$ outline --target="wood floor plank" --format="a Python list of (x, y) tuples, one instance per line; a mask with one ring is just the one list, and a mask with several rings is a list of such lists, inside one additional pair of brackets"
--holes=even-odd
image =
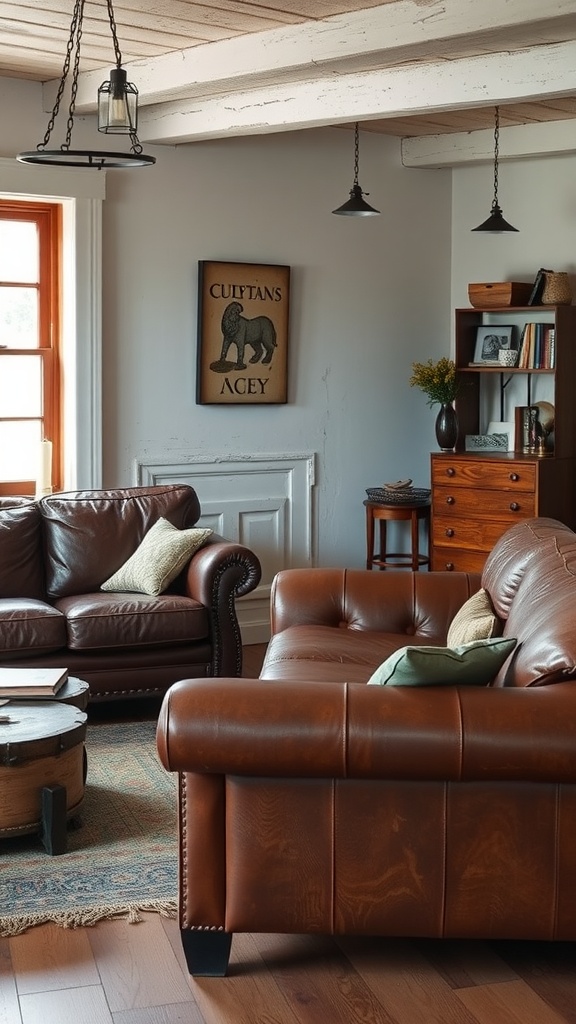
[(441, 940), (430, 939), (428, 940), (413, 940), (416, 947), (452, 988), (466, 988), (474, 985), (493, 984), (505, 981), (518, 980), (518, 974), (487, 942), (445, 939)]
[(282, 947), (279, 953), (277, 936), (259, 935), (254, 937), (255, 943), (269, 971), (295, 1013), (299, 1024), (316, 1024), (320, 1021), (328, 1021), (332, 1024), (395, 1024), (394, 1018), (388, 1014), (373, 992), (333, 940), (308, 936), (282, 936)]
[(23, 1024), (114, 1024), (103, 990), (100, 986), (86, 987), (41, 993), (33, 993), (21, 996), (20, 1001)]
[(112, 1014), (114, 1024), (204, 1024), (202, 1016), (196, 1004), (191, 1001), (186, 1003), (175, 1004), (168, 1006), (162, 1006), (121, 1011)]
[(349, 958), (352, 964), (396, 1024), (496, 1024), (476, 1017), (472, 1010), (467, 1011), (455, 992), (421, 953), (414, 944), (408, 941), (390, 939), (343, 937), (338, 939), (338, 943)]
[(57, 989), (75, 988), (101, 984), (86, 930), (60, 928), (53, 924), (45, 924), (9, 939), (12, 963), (19, 995), (37, 992), (45, 992)]
[(566, 1024), (566, 1018), (548, 1005), (522, 980), (493, 985), (485, 985), (457, 991), (457, 996), (470, 1011), (474, 1013), (481, 1024)]
[(186, 1002), (191, 998), (188, 986), (162, 926), (159, 916), (155, 914), (147, 914), (139, 924), (129, 924), (126, 920), (103, 921), (90, 930), (89, 939), (111, 1012), (136, 1008), (158, 1006)]
[(570, 1024), (576, 1024), (576, 976), (574, 943), (566, 942), (510, 942), (494, 943), (500, 957), (507, 962), (520, 978), (563, 1017)]
[(0, 1024), (21, 1024), (21, 1017), (15, 979), (13, 970), (8, 939), (0, 938)]
[[(229, 975), (224, 978), (190, 978), (189, 982), (191, 991), (201, 1011), (206, 1024), (300, 1024), (299, 1012), (291, 1008), (261, 959), (252, 935), (234, 935)], [(319, 1017), (314, 1024), (328, 1024), (328, 1018)]]

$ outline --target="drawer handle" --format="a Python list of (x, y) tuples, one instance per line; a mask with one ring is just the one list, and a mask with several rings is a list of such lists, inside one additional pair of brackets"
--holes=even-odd
[(454, 531), (452, 528), (448, 528), (447, 530), (446, 528), (445, 535), (448, 537), (453, 537), (454, 535)]
[(515, 473), (510, 473), (509, 475), (509, 479), (514, 482), (517, 482), (520, 478), (519, 479), (519, 474)]
[(453, 505), (455, 502), (455, 498), (452, 496), (448, 496), (446, 499), (446, 503), (449, 505)]
[(509, 507), (511, 511), (516, 512), (520, 510), (520, 505), (516, 502), (512, 502)]
[(456, 471), (455, 470), (455, 469), (451, 467), (447, 469), (446, 472), (449, 477), (453, 477), (454, 476)]
[(445, 567), (447, 571), (453, 571), (454, 569), (454, 564), (450, 562), (448, 562)]

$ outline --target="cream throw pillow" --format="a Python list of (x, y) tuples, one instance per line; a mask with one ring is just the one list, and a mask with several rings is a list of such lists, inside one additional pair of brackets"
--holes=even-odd
[(483, 589), (479, 589), (460, 609), (455, 616), (449, 628), (447, 639), (447, 646), (451, 648), (478, 640), (493, 638), (501, 635), (502, 629), (502, 624), (495, 613), (488, 593)]
[(408, 686), (447, 685), (475, 685), (486, 686), (490, 684), (516, 645), (517, 639), (500, 639), (482, 640), (452, 648), (408, 646), (395, 651), (374, 673), (367, 684)]
[(194, 528), (180, 531), (164, 518), (160, 518), (148, 531), (134, 554), (107, 580), (101, 586), (101, 590), (116, 592), (137, 592), (156, 596), (165, 590), (183, 568), (190, 557), (207, 539), (214, 532), (210, 529)]

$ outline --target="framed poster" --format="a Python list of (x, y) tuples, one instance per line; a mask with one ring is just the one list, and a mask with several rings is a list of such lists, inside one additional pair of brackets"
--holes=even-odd
[(287, 399), (287, 368), (290, 270), (289, 266), (211, 261), (199, 261), (197, 377), (196, 398), (198, 404), (262, 404), (285, 403)]

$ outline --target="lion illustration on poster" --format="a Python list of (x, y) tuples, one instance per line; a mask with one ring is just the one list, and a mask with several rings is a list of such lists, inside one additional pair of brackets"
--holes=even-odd
[(228, 304), (224, 310), (221, 322), (221, 326), (223, 338), (220, 363), (225, 364), (230, 346), (235, 345), (237, 349), (237, 359), (233, 369), (242, 370), (246, 369), (245, 352), (246, 344), (255, 350), (249, 361), (253, 364), (261, 361), (264, 364), (270, 364), (276, 344), (276, 329), (272, 321), (269, 317), (262, 315), (251, 318), (242, 317), (243, 308), (242, 304), (236, 301)]

